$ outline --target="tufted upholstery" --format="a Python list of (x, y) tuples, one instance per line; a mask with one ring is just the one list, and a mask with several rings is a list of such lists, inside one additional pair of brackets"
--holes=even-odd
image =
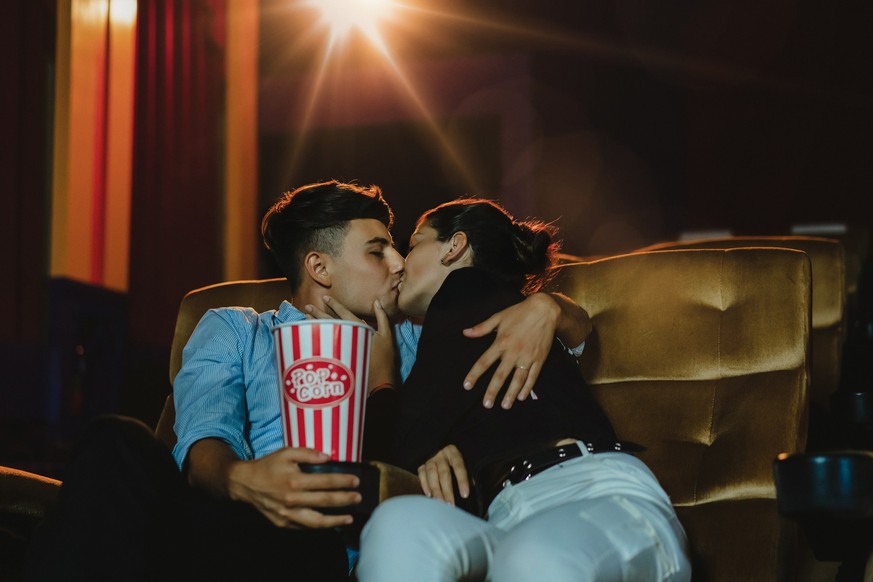
[[(831, 395), (838, 390), (840, 383), (843, 349), (847, 334), (847, 286), (846, 259), (843, 245), (835, 239), (812, 236), (793, 235), (789, 236), (739, 236), (692, 241), (659, 243), (640, 250), (649, 250), (709, 248), (780, 247), (803, 251), (810, 257), (812, 272), (812, 290), (811, 373), (810, 400), (812, 419), (820, 424), (823, 432), (829, 429), (825, 424), (829, 415)], [(816, 442), (827, 442), (828, 435), (814, 435)]]
[(771, 465), (778, 452), (803, 450), (806, 436), (811, 277), (808, 255), (792, 249), (759, 249), (654, 251), (634, 253), (561, 268), (554, 286), (587, 309), (595, 326), (580, 363), (583, 371), (614, 424), (620, 438), (639, 442), (649, 448), (639, 456), (653, 469), (672, 500), (689, 535), (695, 580), (715, 581), (791, 580), (797, 529), (778, 518)]

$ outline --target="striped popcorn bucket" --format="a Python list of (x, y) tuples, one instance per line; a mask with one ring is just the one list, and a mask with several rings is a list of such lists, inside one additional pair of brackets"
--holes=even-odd
[(277, 325), (273, 330), (274, 348), (278, 373), (284, 437), (286, 446), (312, 448), (328, 453), (333, 461), (360, 462), (361, 456), (371, 339), (374, 330), (365, 324), (339, 320), (308, 320)]

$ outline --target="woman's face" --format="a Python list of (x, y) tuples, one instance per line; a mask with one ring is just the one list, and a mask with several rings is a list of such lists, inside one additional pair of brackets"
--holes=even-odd
[(443, 242), (437, 241), (437, 231), (424, 223), (417, 227), (410, 240), (409, 252), (406, 258), (405, 273), (399, 287), (398, 305), (401, 311), (410, 316), (424, 316), (432, 299), (442, 284), (451, 269), (441, 264), (441, 260), (451, 247), (450, 241)]

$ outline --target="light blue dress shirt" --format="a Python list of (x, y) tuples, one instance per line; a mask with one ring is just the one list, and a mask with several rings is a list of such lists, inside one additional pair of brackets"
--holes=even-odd
[[(175, 379), (173, 391), (177, 415), (174, 429), (178, 438), (172, 454), (181, 469), (192, 444), (203, 438), (218, 438), (228, 443), (240, 459), (249, 460), (260, 458), (283, 447), (283, 439), (277, 375), (273, 350), (272, 328), (276, 325), (305, 319), (304, 314), (285, 300), (278, 309), (258, 313), (250, 308), (234, 307), (211, 309), (202, 317), (183, 351), (181, 368)], [(421, 326), (407, 321), (396, 324), (395, 334), (401, 365), (401, 378), (405, 381), (414, 362)]]

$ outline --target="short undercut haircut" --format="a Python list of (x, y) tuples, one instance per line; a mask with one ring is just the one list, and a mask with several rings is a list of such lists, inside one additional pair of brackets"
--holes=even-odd
[(351, 219), (376, 219), (390, 229), (393, 224), (393, 212), (383, 197), (380, 187), (373, 185), (367, 187), (331, 180), (302, 186), (292, 191), (285, 191), (265, 214), (261, 224), (262, 238), (283, 274), (288, 280), (292, 293), (297, 291), (302, 281), (303, 258), (311, 251), (322, 252), (335, 256), (340, 253)]

